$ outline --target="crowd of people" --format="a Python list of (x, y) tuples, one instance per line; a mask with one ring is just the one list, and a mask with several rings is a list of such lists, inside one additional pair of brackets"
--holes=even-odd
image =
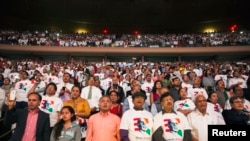
[(12, 61), (7, 58), (1, 58), (0, 63), (0, 106), (2, 123), (1, 128), (2, 134), (12, 129), (11, 135), (7, 136), (12, 141), (16, 141), (20, 140), (25, 141), (99, 141), (159, 141), (170, 140), (197, 141), (207, 141), (208, 137), (207, 133), (208, 129), (207, 125), (250, 125), (250, 81), (249, 77), (250, 73), (250, 62), (183, 62), (156, 63), (135, 63), (131, 65), (121, 64), (106, 65), (101, 62), (97, 64), (85, 63), (80, 61), (60, 62), (56, 62), (29, 60)]
[(221, 46), (229, 46), (250, 45), (250, 35), (248, 31), (223, 32), (202, 33), (172, 34), (102, 34), (80, 33), (64, 33), (60, 32), (36, 31), (22, 31), (4, 30), (0, 30), (0, 44), (22, 45), (45, 46), (55, 46), (78, 47), (139, 47), (198, 47)]

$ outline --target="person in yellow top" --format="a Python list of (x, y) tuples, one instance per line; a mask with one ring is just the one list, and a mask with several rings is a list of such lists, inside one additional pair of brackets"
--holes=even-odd
[(80, 97), (81, 92), (81, 88), (78, 86), (73, 86), (71, 90), (71, 99), (67, 100), (64, 102), (64, 106), (70, 106), (74, 109), (77, 120), (82, 129), (82, 140), (84, 140), (86, 135), (87, 125), (87, 121), (90, 115), (90, 111), (91, 111), (88, 101), (85, 99)]

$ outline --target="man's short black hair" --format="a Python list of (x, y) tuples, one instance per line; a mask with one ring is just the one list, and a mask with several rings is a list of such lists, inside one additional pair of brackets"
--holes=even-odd
[(166, 92), (162, 94), (160, 98), (160, 102), (162, 102), (164, 98), (169, 96), (173, 98), (172, 94), (170, 92)]
[(33, 94), (38, 96), (39, 101), (43, 100), (42, 99), (42, 97), (39, 93), (35, 92), (32, 92), (28, 94), (28, 98), (30, 95), (34, 95)]

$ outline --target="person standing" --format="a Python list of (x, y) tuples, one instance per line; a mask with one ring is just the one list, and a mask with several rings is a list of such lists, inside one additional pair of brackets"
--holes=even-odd
[(28, 95), (28, 108), (22, 109), (18, 109), (14, 108), (15, 106), (15, 101), (12, 100), (12, 101), (8, 99), (7, 102), (8, 109), (5, 116), (4, 120), (4, 124), (8, 127), (12, 126), (11, 125), (11, 124), (16, 123), (16, 128), (14, 132), (11, 137), (10, 141), (20, 141), (18, 140), (25, 141), (49, 141), (50, 137), (50, 123), (49, 114), (46, 113), (38, 109), (41, 102), (42, 98), (38, 93), (34, 92)]
[(121, 120), (120, 129), (121, 141), (139, 141), (137, 140), (146, 141), (151, 141), (152, 137), (153, 117), (153, 115), (148, 111), (143, 108), (143, 106), (147, 97), (144, 93), (140, 92), (138, 92), (134, 94), (133, 93), (132, 98), (134, 106), (132, 109), (130, 109), (124, 113)]
[(118, 102), (119, 97), (117, 92), (115, 91), (111, 91), (108, 95), (110, 98), (112, 103), (111, 107), (110, 112), (116, 115), (121, 118), (122, 116), (122, 112), (123, 114), (122, 109), (122, 105), (119, 103)]
[(180, 141), (178, 140), (185, 141), (191, 141), (192, 138), (191, 133), (191, 127), (190, 127), (186, 117), (183, 113), (174, 110), (174, 99), (171, 94), (172, 93), (167, 92), (163, 94), (162, 94), (160, 99), (163, 110), (156, 115), (154, 116), (153, 135), (153, 141), (171, 140), (176, 141)]
[(85, 99), (80, 97), (81, 91), (81, 90), (80, 86), (76, 86), (76, 85), (72, 87), (71, 94), (71, 99), (68, 100), (64, 102), (64, 106), (70, 106), (74, 109), (75, 113), (76, 119), (81, 128), (82, 137), (82, 141), (84, 141), (86, 136), (87, 125), (87, 121), (89, 117), (90, 113), (90, 107), (88, 101)]
[(81, 131), (80, 127), (76, 122), (76, 118), (74, 109), (70, 106), (65, 106), (61, 109), (61, 113), (62, 117), (59, 122), (55, 125), (53, 129), (50, 137), (50, 141), (80, 141), (82, 136), (81, 135)]
[(208, 139), (208, 125), (225, 125), (225, 122), (221, 114), (208, 110), (207, 105), (207, 98), (206, 96), (202, 94), (199, 94), (194, 97), (194, 101), (196, 108), (196, 109), (187, 115), (188, 121), (191, 127), (192, 139), (194, 141), (207, 141)]
[(102, 96), (99, 101), (99, 105), (100, 111), (97, 113), (91, 116), (89, 119), (87, 130), (86, 140), (84, 141), (120, 141), (119, 126), (120, 128), (120, 118), (114, 114), (110, 113), (111, 105), (112, 105), (111, 100), (109, 96)]
[(89, 115), (92, 115), (98, 112), (99, 108), (98, 106), (98, 102), (99, 100), (102, 96), (100, 89), (95, 86), (94, 85), (94, 77), (92, 76), (90, 76), (88, 80), (88, 86), (87, 86), (83, 88), (82, 89), (81, 94), (81, 98), (83, 98), (87, 100), (91, 109), (91, 114)]
[(118, 102), (119, 103), (123, 103), (124, 101), (125, 94), (124, 93), (123, 87), (119, 86), (119, 77), (118, 79), (115, 75), (112, 79), (112, 85), (109, 87), (108, 88), (106, 92), (106, 96), (107, 95), (111, 92), (109, 91), (117, 91), (119, 97)]
[[(150, 110), (153, 116), (155, 116), (155, 115), (163, 110), (162, 107), (160, 100), (161, 99), (159, 99), (155, 101), (152, 105)], [(160, 91), (160, 95), (165, 94), (163, 93), (169, 92), (169, 91), (168, 87), (162, 87)]]
[(20, 76), (21, 80), (16, 83), (15, 82), (16, 98), (16, 106), (15, 106), (18, 110), (19, 108), (21, 109), (26, 108), (28, 105), (28, 101), (27, 96), (29, 93), (29, 91), (33, 85), (31, 81), (28, 78), (28, 73), (26, 71), (22, 71), (21, 73), (20, 71)]
[(62, 100), (55, 95), (57, 88), (56, 84), (52, 82), (48, 84), (45, 89), (45, 95), (42, 96), (42, 100), (40, 106), (39, 105), (40, 110), (41, 110), (49, 114), (50, 116), (50, 124), (51, 130), (50, 130), (51, 132), (54, 126), (59, 120), (61, 116), (60, 112), (62, 107), (63, 107), (63, 103)]
[(59, 82), (59, 84), (57, 84), (57, 88), (56, 95), (59, 96), (60, 100), (61, 98), (63, 102), (71, 98), (70, 97), (71, 90), (74, 85), (70, 82), (71, 76), (71, 74), (66, 72), (63, 74), (63, 82)]
[(181, 112), (182, 113), (186, 116), (195, 109), (195, 105), (193, 101), (187, 97), (187, 88), (180, 88), (178, 94), (179, 92), (179, 97), (180, 99), (174, 102), (174, 110), (177, 111)]
[(244, 109), (244, 98), (240, 96), (235, 96), (237, 95), (230, 97), (229, 101), (231, 106), (231, 109), (229, 109), (223, 110), (222, 114), (227, 125), (248, 125), (250, 120), (250, 112), (249, 112)]

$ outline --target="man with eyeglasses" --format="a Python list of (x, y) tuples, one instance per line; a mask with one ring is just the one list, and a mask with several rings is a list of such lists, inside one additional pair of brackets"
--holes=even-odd
[[(233, 88), (233, 94), (234, 96), (238, 96), (243, 98), (243, 106), (246, 111), (250, 112), (250, 100), (249, 102), (246, 98), (245, 100), (243, 90), (240, 86), (237, 86)], [(230, 99), (228, 99), (225, 104), (224, 109), (230, 110), (231, 108), (231, 104), (229, 100)]]
[(231, 108), (230, 110), (223, 110), (222, 114), (226, 124), (240, 125), (248, 125), (250, 120), (250, 112), (247, 111), (244, 107), (244, 101), (243, 97), (234, 95), (236, 96), (234, 96), (230, 97), (229, 102), (230, 102)]

